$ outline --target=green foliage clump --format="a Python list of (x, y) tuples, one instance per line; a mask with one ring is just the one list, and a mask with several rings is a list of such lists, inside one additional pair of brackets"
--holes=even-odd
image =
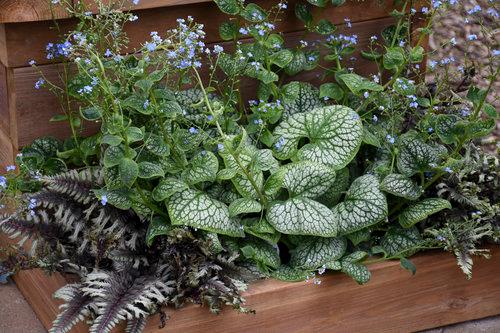
[[(373, 37), (360, 55), (373, 63), (378, 72), (370, 76), (359, 75), (350, 65), (359, 37), (337, 33), (335, 25), (326, 19), (316, 19), (311, 7), (326, 7), (330, 1), (299, 2), (294, 10), (311, 38), (292, 47), (276, 29), (287, 6), (283, 1), (266, 9), (238, 0), (215, 0), (228, 19), (219, 29), (221, 39), (232, 45), (229, 52), (219, 45), (205, 46), (203, 26), (190, 17), (177, 20), (177, 27), (162, 34), (155, 31), (134, 55), (124, 52), (128, 42), (122, 26), (138, 17), (101, 4), (97, 15), (87, 15), (85, 8), (69, 6), (68, 10), (81, 20), (76, 30), (70, 32), (62, 43), (47, 48), (49, 56), (77, 66), (75, 71), (65, 71), (65, 85), (61, 88), (42, 77), (36, 87), (45, 86), (62, 98), (65, 113), (54, 117), (52, 121), (66, 121), (74, 136), (63, 142), (41, 137), (18, 156), (19, 176), (9, 175), (7, 193), (22, 209), (4, 220), (1, 228), (12, 235), (40, 240), (32, 243), (32, 253), (46, 269), (77, 272), (81, 282), (64, 287), (57, 295), (67, 302), (53, 329), (64, 331), (76, 321), (92, 317), (91, 331), (106, 332), (125, 317), (133, 328), (143, 327), (145, 317), (167, 305), (179, 306), (188, 301), (208, 304), (214, 313), (225, 303), (245, 311), (239, 291), (247, 279), (241, 271), (291, 281), (321, 281), (318, 276), (329, 270), (340, 270), (361, 284), (369, 280), (368, 262), (397, 259), (403, 267), (415, 273), (415, 266), (406, 258), (422, 250), (440, 248), (454, 252), (462, 269), (470, 276), (471, 255), (485, 253), (475, 247), (482, 238), (498, 239), (498, 162), (492, 157), (476, 157), (472, 142), (492, 132), (497, 115), (486, 101), (489, 90), (470, 86), (466, 95), (450, 83), (451, 72), (434, 84), (425, 84), (422, 68), (426, 50), (421, 45), (439, 8), (428, 9), (429, 23), (410, 36), (410, 24), (415, 12), (405, 0), (392, 13), (397, 23)], [(299, 81), (298, 73), (320, 71), (320, 85)], [(87, 138), (81, 135), (87, 121), (100, 124), (100, 132)], [(492, 82), (499, 69), (492, 69)], [(250, 83), (257, 91), (246, 91)]]

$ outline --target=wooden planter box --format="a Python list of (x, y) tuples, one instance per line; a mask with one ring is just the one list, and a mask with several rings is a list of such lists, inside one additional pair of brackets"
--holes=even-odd
[[(172, 332), (398, 332), (415, 331), (488, 316), (500, 313), (500, 247), (492, 247), (492, 260), (476, 259), (474, 266), (474, 278), (468, 282), (458, 268), (452, 255), (444, 253), (428, 253), (417, 256), (414, 260), (418, 271), (414, 277), (400, 267), (398, 262), (386, 262), (370, 266), (373, 276), (367, 285), (359, 286), (347, 276), (336, 274), (324, 276), (320, 285), (302, 283), (286, 283), (270, 280), (253, 283), (246, 295), (248, 306), (256, 310), (257, 315), (244, 315), (228, 309), (220, 316), (210, 315), (207, 309), (194, 306), (168, 312), (171, 317), (165, 330)], [(53, 14), (62, 30), (69, 30), (75, 22), (62, 10), (51, 11), (46, 0), (0, 0), (0, 166), (11, 163), (17, 151), (37, 137), (48, 135), (63, 138), (69, 136), (69, 130), (60, 124), (49, 123), (50, 118), (61, 111), (56, 99), (46, 90), (35, 90), (33, 86), (38, 77), (37, 70), (28, 66), (27, 62), (33, 58), (49, 79), (57, 79), (59, 65), (47, 61), (44, 51), (46, 43), (58, 40), (57, 33), (51, 29)], [(219, 43), (218, 26), (226, 18), (210, 0), (143, 0), (135, 8), (140, 19), (126, 27), (131, 40), (130, 53), (148, 38), (150, 31), (163, 31), (174, 26), (176, 18), (191, 15), (206, 26), (208, 44)], [(329, 7), (322, 13), (339, 26), (339, 32), (357, 34), (360, 48), (366, 46), (371, 35), (377, 35), (395, 21), (390, 15), (393, 1), (367, 0), (363, 1), (352, 0), (340, 8)], [(52, 298), (52, 293), (66, 283), (66, 278), (58, 274), (49, 277), (38, 270), (20, 272), (14, 280), (44, 325), (49, 328), (58, 311), (58, 302)], [(303, 36), (302, 25), (293, 15), (293, 7), (298, 0), (289, 0), (289, 9), (279, 28), (290, 45), (296, 45), (300, 39), (313, 40), (319, 36)], [(356, 55), (356, 72), (363, 74), (376, 73), (376, 67)], [(149, 321), (146, 332), (161, 332), (157, 315)], [(302, 80), (317, 81), (317, 73), (312, 72), (301, 75)], [(351, 18), (352, 28), (343, 27), (345, 17)], [(85, 333), (86, 327), (81, 324), (72, 331)], [(418, 17), (412, 26), (413, 30), (424, 22)], [(269, 1), (254, 0), (263, 7), (269, 6)], [(251, 92), (256, 87), (248, 86), (244, 89)]]
[[(436, 252), (421, 254), (412, 259), (418, 269), (415, 277), (400, 267), (399, 261), (385, 262), (371, 265), (372, 279), (365, 285), (359, 286), (348, 276), (341, 274), (329, 274), (321, 277), (322, 283), (318, 285), (304, 282), (288, 283), (272, 280), (265, 280), (253, 283), (245, 294), (247, 305), (256, 311), (256, 315), (239, 313), (229, 308), (225, 309), (221, 315), (211, 315), (205, 307), (190, 305), (178, 310), (166, 309), (170, 318), (165, 329), (159, 329), (159, 316), (151, 317), (145, 329), (146, 333), (161, 332), (179, 333), (212, 332), (236, 333), (273, 332), (412, 332), (485, 317), (500, 314), (500, 246), (491, 247), (492, 259), (474, 258), (473, 279), (468, 281), (456, 265), (455, 259), (452, 254)], [(22, 292), (47, 330), (56, 316), (59, 303), (52, 298), (53, 292), (65, 284), (66, 280), (59, 274), (49, 277), (39, 270), (20, 272), (14, 279)], [(85, 325), (79, 324), (72, 332), (80, 333), (87, 332)], [(123, 332), (121, 327), (114, 332)]]

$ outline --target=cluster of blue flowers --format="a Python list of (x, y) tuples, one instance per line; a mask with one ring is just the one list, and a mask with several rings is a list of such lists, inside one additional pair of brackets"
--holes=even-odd
[[(194, 25), (193, 29), (190, 27), (193, 22), (193, 17), (188, 17), (186, 25), (186, 20), (182, 19), (177, 20), (179, 27), (172, 31), (176, 36), (177, 40), (177, 44), (175, 48), (167, 52), (167, 58), (172, 62), (176, 68), (183, 69), (193, 66), (198, 68), (201, 67), (201, 63), (198, 58), (198, 55), (205, 51), (205, 44), (203, 40), (205, 37), (205, 33), (203, 30), (203, 25)], [(153, 43), (155, 48), (159, 37), (155, 34), (153, 34), (153, 40), (149, 43)], [(173, 42), (168, 39), (166, 42), (168, 47)], [(153, 49), (153, 45), (149, 45), (148, 50)]]
[(68, 58), (71, 53), (73, 49), (73, 46), (71, 42), (67, 41), (63, 42), (65, 43), (58, 43), (56, 44), (52, 43), (48, 43), (46, 47), (47, 56), (47, 59), (54, 59), (60, 57)]
[(4, 188), (3, 189), (7, 188), (7, 181), (6, 177), (0, 175), (0, 188)]

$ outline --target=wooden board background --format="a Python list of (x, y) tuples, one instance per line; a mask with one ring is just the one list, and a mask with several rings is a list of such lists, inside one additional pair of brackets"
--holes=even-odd
[[(156, 31), (160, 33), (175, 27), (177, 18), (186, 18), (189, 14), (198, 22), (204, 24), (207, 35), (206, 43), (214, 43), (220, 41), (218, 26), (229, 17), (220, 11), (213, 2), (202, 2), (204, 3), (190, 4), (181, 6), (163, 7), (138, 11), (139, 20), (127, 24), (125, 29), (130, 39), (130, 46), (127, 52), (132, 52), (148, 39), (151, 31)], [(25, 22), (6, 24), (4, 26), (5, 33), (0, 35), (0, 46), (4, 44), (5, 52), (0, 51), (0, 60), (6, 67), (26, 67), (28, 62), (33, 59), (40, 65), (50, 63), (46, 58), (45, 48), (47, 43), (60, 41), (59, 32), (53, 28), (54, 24), (50, 21), (40, 21), (38, 22)], [(327, 6), (322, 12), (317, 9), (312, 12), (318, 12), (317, 18), (327, 17), (335, 24), (343, 25), (345, 17), (350, 18), (352, 22), (361, 22), (388, 17), (393, 8), (392, 1), (386, 0), (381, 2), (375, 0), (361, 2), (355, 1), (340, 7)], [(302, 0), (290, 0), (289, 8), (282, 16), (282, 22), (277, 25), (277, 30), (285, 33), (303, 30), (303, 23), (295, 17), (294, 10), (295, 3)], [(70, 19), (57, 21), (62, 33), (71, 29), (75, 22)], [(254, 1), (264, 7), (268, 7), (277, 1), (260, 0)]]
[[(165, 329), (159, 329), (159, 319), (157, 315), (150, 319), (144, 332), (197, 333), (203, 332), (246, 333), (289, 332), (293, 333), (328, 332), (411, 332), (500, 314), (500, 245), (492, 248), (492, 259), (474, 258), (473, 280), (467, 280), (456, 264), (452, 254), (435, 252), (417, 255), (413, 260), (417, 268), (416, 276), (411, 276), (408, 271), (402, 269), (397, 261), (380, 263), (371, 265), (372, 278), (369, 283), (361, 286), (344, 274), (329, 274), (321, 277), (321, 286), (303, 282), (289, 283), (273, 280), (265, 280), (253, 283), (245, 294), (247, 305), (256, 311), (255, 315), (238, 313), (228, 308), (217, 316), (209, 314), (208, 309), (193, 304), (178, 310), (166, 309), (170, 318)], [(51, 300), (51, 294), (66, 282), (59, 274), (49, 278), (38, 271), (28, 271), (15, 277), (17, 284), (47, 329), (57, 313), (57, 303)], [(72, 332), (85, 333), (85, 327), (81, 325)]]

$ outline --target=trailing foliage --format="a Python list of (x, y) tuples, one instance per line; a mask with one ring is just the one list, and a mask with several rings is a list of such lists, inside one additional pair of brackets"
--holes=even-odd
[[(214, 1), (228, 17), (219, 30), (221, 39), (233, 44), (231, 53), (219, 45), (205, 46), (203, 26), (190, 17), (177, 20), (177, 27), (162, 34), (154, 32), (135, 54), (125, 54), (128, 41), (122, 26), (138, 19), (134, 14), (121, 12), (111, 5), (98, 4), (98, 14), (90, 15), (83, 4), (66, 3), (67, 9), (81, 21), (60, 44), (48, 46), (48, 57), (73, 64), (77, 70), (66, 72), (64, 90), (42, 77), (35, 88), (46, 87), (62, 98), (64, 113), (51, 119), (68, 123), (74, 135), (63, 143), (51, 138), (39, 138), (17, 157), (19, 173), (11, 171), (0, 182), (8, 207), (18, 207), (17, 213), (4, 217), (1, 229), (15, 237), (32, 240), (26, 267), (31, 267), (31, 259), (47, 270), (77, 273), (80, 281), (62, 288), (56, 296), (66, 301), (52, 331), (65, 333), (76, 322), (89, 318), (92, 332), (108, 332), (120, 321), (127, 320), (130, 333), (143, 329), (146, 317), (168, 305), (180, 306), (187, 302), (204, 303), (216, 314), (225, 303), (245, 312), (240, 291), (254, 276), (267, 276), (290, 281), (306, 280), (321, 283), (319, 276), (328, 269), (345, 273), (360, 284), (369, 281), (368, 262), (397, 259), (403, 268), (415, 273), (415, 267), (407, 258), (422, 250), (440, 248), (454, 252), (464, 273), (470, 275), (473, 254), (486, 253), (476, 247), (483, 238), (498, 240), (498, 160), (481, 154), (472, 144), (492, 131), (498, 116), (486, 99), (493, 83), (487, 89), (455, 87), (450, 78), (466, 81), (469, 72), (449, 73), (446, 61), (440, 64), (446, 74), (427, 85), (422, 70), (425, 51), (421, 45), (438, 10), (455, 2), (437, 2), (423, 13), (429, 17), (428, 25), (414, 32), (410, 44), (410, 23), (416, 14), (408, 1), (398, 1), (392, 14), (396, 23), (372, 38), (361, 54), (379, 70), (368, 78), (357, 74), (350, 61), (359, 37), (337, 33), (333, 22), (313, 16), (312, 6), (330, 6), (330, 1), (298, 2), (294, 12), (304, 24), (307, 39), (290, 48), (276, 28), (288, 6), (283, 1), (265, 8), (238, 0)], [(311, 70), (321, 71), (319, 88), (309, 82), (297, 81), (296, 74)], [(81, 137), (85, 121), (98, 122), (101, 131), (91, 137)], [(11, 255), (4, 267), (16, 268)], [(499, 71), (492, 67), (491, 83)], [(257, 91), (245, 91), (250, 82)], [(331, 1), (335, 7), (344, 1)]]

